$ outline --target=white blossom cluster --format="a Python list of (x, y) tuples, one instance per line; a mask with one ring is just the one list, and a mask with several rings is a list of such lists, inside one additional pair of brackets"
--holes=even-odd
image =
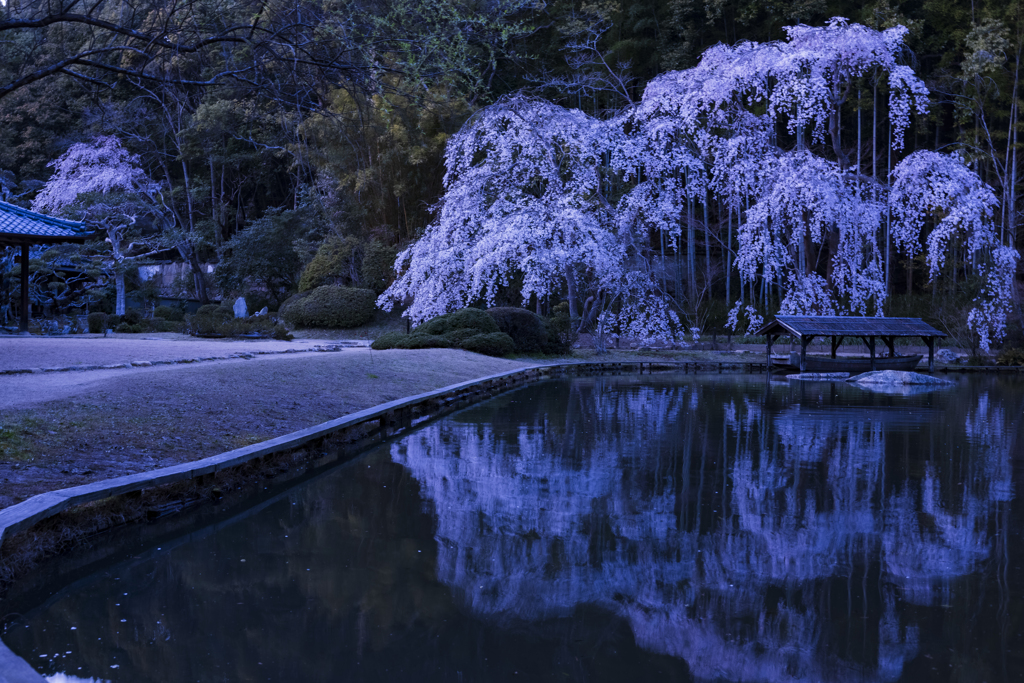
[[(445, 193), (424, 236), (396, 260), (397, 281), (379, 298), (381, 307), (411, 300), (407, 314), (416, 322), (480, 300), (493, 303), (500, 287), (520, 282), (524, 302), (574, 290), (604, 313), (593, 319), (638, 337), (673, 336), (683, 331), (653, 256), (656, 239), (677, 252), (694, 221), (692, 207), (715, 202), (738, 218), (735, 266), (744, 280), (773, 283), (783, 294), (781, 310), (788, 313), (880, 313), (886, 294), (882, 241), (890, 212), (893, 242), (912, 256), (920, 247), (920, 236), (930, 227), (925, 246), (932, 277), (937, 276), (953, 239), (964, 239), (975, 270), (986, 275), (985, 287), (969, 320), (986, 347), (1002, 335), (1016, 253), (1000, 244), (992, 227), (994, 194), (959, 157), (919, 151), (904, 158), (883, 182), (860, 171), (843, 150), (841, 112), (855, 80), (876, 74), (887, 83), (892, 152), (900, 152), (911, 112), (925, 113), (928, 93), (922, 81), (900, 59), (907, 30), (902, 25), (881, 32), (836, 18), (823, 27), (791, 26), (784, 42), (714, 46), (693, 69), (667, 73), (650, 82), (640, 102), (606, 121), (523, 95), (509, 97), (479, 112), (448, 142)], [(751, 306), (740, 300), (730, 318), (735, 326)]]

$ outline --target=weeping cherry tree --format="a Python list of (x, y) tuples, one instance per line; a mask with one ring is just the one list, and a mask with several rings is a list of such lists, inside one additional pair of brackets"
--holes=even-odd
[[(782, 313), (881, 315), (888, 292), (887, 269), (890, 242), (910, 256), (923, 252), (934, 280), (955, 244), (965, 245), (971, 267), (985, 282), (967, 321), (985, 349), (1003, 335), (1016, 258), (1015, 250), (1001, 245), (993, 228), (994, 192), (957, 156), (920, 151), (906, 156), (879, 177), (878, 158), (899, 158), (912, 115), (927, 112), (927, 87), (903, 61), (905, 27), (878, 31), (835, 18), (824, 27), (790, 26), (786, 41), (714, 46), (693, 69), (664, 74), (650, 82), (640, 102), (604, 121), (536, 99), (511, 97), (481, 111), (448, 143), (445, 194), (425, 235), (397, 259), (398, 280), (381, 298), (382, 305), (412, 297), (408, 315), (417, 321), (481, 299), (492, 303), (498, 288), (521, 278), (523, 298), (565, 295), (587, 324), (600, 320), (633, 337), (670, 337), (678, 328), (677, 310), (687, 314), (713, 283), (711, 213), (727, 214), (730, 231), (720, 250), (731, 256), (748, 293), (734, 304), (729, 320), (735, 330), (744, 314), (757, 323), (757, 308), (766, 312), (773, 290)], [(880, 156), (873, 133), (870, 158), (865, 161), (860, 115), (856, 115), (856, 146), (849, 148), (853, 126), (841, 119), (852, 93), (864, 87), (887, 90), (886, 116), (890, 132)], [(704, 274), (699, 280), (697, 263), (698, 228), (703, 232)], [(731, 239), (732, 217), (736, 217), (736, 240)]]

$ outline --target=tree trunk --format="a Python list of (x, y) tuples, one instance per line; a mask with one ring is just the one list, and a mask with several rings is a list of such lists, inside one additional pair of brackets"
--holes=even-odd
[(574, 274), (570, 266), (565, 266), (565, 274), (567, 286), (567, 296), (569, 307), (570, 318), (574, 319), (579, 317), (579, 313), (578, 298)]
[(175, 245), (183, 260), (188, 264), (192, 273), (195, 289), (197, 297), (203, 305), (210, 303), (208, 291), (204, 274), (193, 246), (187, 242), (182, 242)]
[(728, 210), (728, 219), (727, 240), (725, 252), (726, 290), (726, 301), (728, 305), (732, 306), (731, 293), (731, 258), (732, 236), (732, 213), (731, 206)]
[(123, 265), (120, 263), (115, 263), (115, 287), (116, 295), (115, 314), (122, 317), (126, 311), (126, 304), (125, 281)]

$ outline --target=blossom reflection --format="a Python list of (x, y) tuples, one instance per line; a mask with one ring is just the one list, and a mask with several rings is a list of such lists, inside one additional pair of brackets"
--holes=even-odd
[[(594, 379), (574, 382), (561, 408), (543, 404), (532, 419), (446, 421), (392, 446), (392, 457), (412, 471), (437, 516), (438, 575), (476, 615), (500, 621), (532, 621), (569, 616), (582, 604), (598, 605), (627, 618), (638, 644), (651, 651), (683, 658), (698, 679), (785, 681), (893, 681), (918, 651), (920, 626), (905, 605), (948, 606), (958, 583), (970, 579), (992, 556), (989, 521), (1012, 494), (1010, 456), (1012, 437), (1005, 434), (1006, 408), (984, 394), (961, 416), (924, 404), (857, 407), (825, 401), (764, 398), (763, 388), (729, 392), (709, 384), (656, 384), (640, 386)], [(978, 444), (969, 458), (945, 444), (949, 429)]]

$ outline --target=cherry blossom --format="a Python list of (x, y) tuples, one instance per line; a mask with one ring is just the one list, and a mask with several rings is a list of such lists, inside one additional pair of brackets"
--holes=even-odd
[(141, 168), (139, 157), (128, 152), (114, 136), (100, 136), (91, 143), (75, 143), (63, 155), (49, 165), (55, 172), (33, 202), (34, 211), (69, 214), (99, 224), (105, 229), (111, 249), (111, 266), (114, 273), (116, 296), (115, 313), (124, 315), (126, 308), (124, 275), (128, 261), (145, 258), (159, 249), (159, 238), (143, 238), (133, 230), (140, 214), (159, 215), (162, 201), (159, 185), (151, 180)]

